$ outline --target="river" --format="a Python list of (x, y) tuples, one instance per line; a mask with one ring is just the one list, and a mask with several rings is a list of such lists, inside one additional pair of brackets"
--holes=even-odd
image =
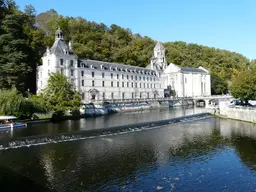
[[(1, 191), (98, 191), (256, 191), (256, 125), (243, 122), (210, 117), (203, 120), (164, 126), (149, 130), (111, 136), (99, 137), (92, 139), (19, 148), (0, 151), (0, 184)], [(201, 109), (181, 109), (165, 109), (145, 112), (122, 114), (95, 118), (77, 122), (72, 121), (53, 125), (47, 124), (47, 128), (42, 124), (30, 129), (44, 129), (40, 134), (73, 130), (77, 130), (89, 128), (99, 128), (104, 125), (109, 126), (151, 120), (163, 119), (186, 114), (191, 114)], [(82, 121), (86, 123), (81, 125)], [(75, 128), (78, 123), (79, 127)]]

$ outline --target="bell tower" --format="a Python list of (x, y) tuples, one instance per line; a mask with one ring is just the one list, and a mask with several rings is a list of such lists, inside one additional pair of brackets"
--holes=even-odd
[(157, 42), (154, 48), (154, 52), (153, 56), (152, 61), (151, 61), (154, 66), (153, 68), (158, 70), (161, 71), (165, 70), (167, 66), (167, 64), (165, 54), (165, 49), (163, 45), (160, 41), (157, 41)]
[(64, 40), (63, 32), (62, 32), (60, 28), (58, 28), (55, 34), (55, 40), (62, 39), (60, 40)]

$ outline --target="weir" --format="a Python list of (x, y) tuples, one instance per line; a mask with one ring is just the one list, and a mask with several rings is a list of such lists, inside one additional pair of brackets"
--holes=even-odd
[(71, 132), (54, 134), (48, 135), (37, 136), (33, 136), (11, 139), (0, 141), (0, 150), (23, 147), (27, 147), (35, 145), (40, 145), (44, 144), (64, 142), (84, 139), (88, 139), (92, 138), (117, 134), (127, 133), (135, 131), (140, 131), (152, 129), (160, 126), (169, 125), (167, 124), (185, 123), (191, 121), (200, 120), (206, 118), (211, 117), (211, 113), (201, 113), (197, 114), (163, 120), (155, 121), (139, 123), (127, 125), (118, 126), (106, 128), (102, 128), (93, 130), (85, 130), (77, 132)]

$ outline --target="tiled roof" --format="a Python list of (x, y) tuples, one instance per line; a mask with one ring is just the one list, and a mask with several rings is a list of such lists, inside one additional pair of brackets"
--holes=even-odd
[(153, 70), (141, 67), (128, 65), (115, 63), (106, 62), (94, 60), (84, 59), (79, 59), (79, 65), (83, 67), (84, 64), (84, 67), (90, 67), (91, 65), (96, 69), (102, 69), (103, 66), (105, 70), (108, 70), (112, 68), (114, 70), (122, 71), (127, 72), (140, 72), (138, 73), (144, 72), (142, 73), (146, 72), (155, 74), (155, 71)]

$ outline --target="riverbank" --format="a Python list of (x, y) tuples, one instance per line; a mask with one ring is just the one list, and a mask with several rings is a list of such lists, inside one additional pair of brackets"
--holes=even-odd
[(94, 103), (86, 104), (84, 108), (84, 116), (87, 117), (94, 116), (98, 116), (116, 113), (129, 112), (147, 110), (151, 109), (164, 108), (174, 107), (187, 106), (193, 106), (194, 104), (193, 100), (191, 99), (179, 99), (181, 100), (176, 99), (178, 100), (158, 101), (150, 101), (130, 102), (119, 102), (107, 103), (109, 102), (101, 103)]
[(221, 118), (237, 120), (246, 122), (255, 123), (256, 123), (256, 108), (254, 107), (236, 106), (237, 105), (232, 106), (227, 102), (221, 102), (218, 107), (215, 108), (210, 110), (209, 112)]

